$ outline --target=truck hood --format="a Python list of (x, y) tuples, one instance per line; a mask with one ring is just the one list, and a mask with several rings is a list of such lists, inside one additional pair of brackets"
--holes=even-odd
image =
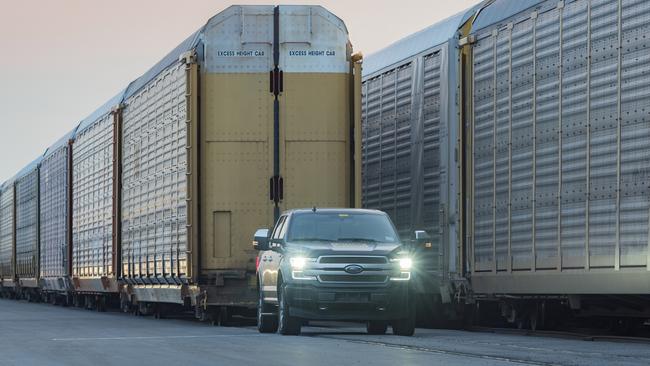
[(388, 256), (403, 249), (403, 246), (399, 243), (394, 243), (354, 242), (350, 243), (342, 242), (302, 242), (298, 243), (286, 243), (287, 252), (291, 254), (299, 254), (314, 257), (325, 255), (371, 255)]

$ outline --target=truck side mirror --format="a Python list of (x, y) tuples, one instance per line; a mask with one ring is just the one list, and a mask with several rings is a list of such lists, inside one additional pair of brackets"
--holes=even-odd
[(417, 247), (429, 249), (432, 248), (432, 244), (430, 235), (425, 231), (419, 230), (415, 232), (415, 244)]
[(267, 229), (259, 229), (255, 232), (254, 236), (252, 245), (253, 244), (253, 249), (260, 251), (264, 251), (269, 250), (269, 230)]

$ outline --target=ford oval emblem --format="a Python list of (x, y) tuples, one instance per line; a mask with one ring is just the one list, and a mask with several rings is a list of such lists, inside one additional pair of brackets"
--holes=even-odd
[(356, 265), (349, 265), (344, 268), (344, 270), (345, 272), (351, 274), (358, 274), (364, 271), (364, 269), (362, 266)]

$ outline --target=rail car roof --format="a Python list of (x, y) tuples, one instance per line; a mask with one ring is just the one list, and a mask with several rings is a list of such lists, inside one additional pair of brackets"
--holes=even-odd
[(482, 29), (498, 24), (503, 21), (526, 10), (534, 7), (541, 3), (545, 2), (545, 0), (494, 0), (494, 1), (483, 6), (473, 23), (472, 28), (473, 33)]
[(365, 58), (363, 67), (364, 75), (370, 75), (384, 68), (395, 64), (405, 60), (419, 53), (442, 44), (446, 42), (455, 35), (462, 24), (472, 17), (481, 6), (480, 4), (432, 25), (422, 30), (408, 36), (372, 54)]
[(155, 65), (141, 76), (130, 84), (125, 91), (123, 98), (125, 100), (132, 96), (151, 81), (164, 70), (178, 61), (180, 56), (196, 47), (201, 34), (205, 26), (203, 26), (171, 51)]
[(57, 151), (62, 147), (67, 145), (70, 140), (74, 138), (78, 126), (69, 132), (48, 148), (43, 156), (44, 159)]
[(120, 104), (122, 102), (126, 89), (125, 89), (113, 97), (92, 113), (89, 116), (82, 120), (76, 130), (76, 134), (82, 132), (103, 116), (111, 112), (113, 108)]

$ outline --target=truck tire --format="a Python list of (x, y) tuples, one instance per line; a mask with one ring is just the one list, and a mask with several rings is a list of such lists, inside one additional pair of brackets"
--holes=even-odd
[(399, 319), (392, 322), (393, 334), (400, 336), (413, 336), (415, 331), (416, 314), (415, 309), (414, 302), (410, 296), (409, 299), (408, 310), (405, 318)]
[(386, 333), (388, 327), (388, 323), (384, 321), (368, 321), (367, 324), (367, 333), (371, 335), (382, 335)]
[(278, 328), (278, 315), (272, 312), (272, 307), (264, 302), (263, 297), (262, 291), (260, 290), (257, 309), (257, 325), (259, 333), (273, 333), (277, 332)]
[(281, 335), (299, 335), (301, 332), (302, 322), (300, 319), (293, 317), (289, 315), (289, 308), (288, 303), (286, 299), (286, 287), (282, 284), (278, 293), (278, 302), (279, 303), (278, 310), (278, 330)]

